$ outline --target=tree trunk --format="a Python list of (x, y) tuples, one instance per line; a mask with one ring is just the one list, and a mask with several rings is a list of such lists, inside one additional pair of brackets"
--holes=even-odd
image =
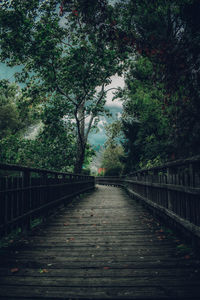
[(79, 145), (77, 145), (76, 161), (75, 164), (74, 169), (74, 173), (79, 174), (81, 174), (83, 166), (85, 153), (85, 149), (82, 149), (82, 148), (79, 142), (78, 141)]
[(77, 138), (77, 143), (76, 158), (76, 162), (74, 168), (74, 173), (79, 174), (81, 174), (84, 161), (85, 151), (86, 144), (85, 137), (85, 112), (84, 103), (79, 107), (76, 120), (77, 120), (77, 131), (78, 129)]

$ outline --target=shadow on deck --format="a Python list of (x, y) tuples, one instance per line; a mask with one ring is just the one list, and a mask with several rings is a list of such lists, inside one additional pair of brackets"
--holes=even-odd
[(87, 195), (83, 199), (74, 201), (69, 205), (61, 209), (45, 224), (38, 227), (27, 238), (22, 238), (8, 247), (0, 250), (0, 299), (116, 299), (200, 299), (200, 262), (186, 245), (169, 230), (163, 227), (158, 221), (153, 219), (149, 212), (137, 202), (129, 197), (122, 189), (109, 186), (98, 186), (95, 191)]

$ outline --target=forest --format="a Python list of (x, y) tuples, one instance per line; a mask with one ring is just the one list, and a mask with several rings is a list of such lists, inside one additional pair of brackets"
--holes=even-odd
[[(103, 149), (100, 165), (106, 175), (116, 175), (127, 174), (136, 170), (160, 165), (168, 161), (195, 156), (200, 153), (200, 24), (199, 20), (200, 10), (199, 0), (159, 0), (155, 1), (143, 0), (28, 0), (5, 0), (0, 3), (0, 61), (10, 67), (20, 66), (20, 71), (16, 72), (14, 82), (4, 79), (0, 80), (0, 162), (74, 173), (90, 173), (90, 164), (96, 154), (88, 139), (89, 134), (98, 130), (98, 123), (102, 116), (109, 116), (110, 112), (105, 105), (111, 77), (115, 75), (124, 77), (125, 86), (114, 90), (114, 100), (120, 98), (123, 108), (121, 117), (114, 122), (106, 125), (107, 140)], [(34, 135), (28, 134), (32, 127)]]

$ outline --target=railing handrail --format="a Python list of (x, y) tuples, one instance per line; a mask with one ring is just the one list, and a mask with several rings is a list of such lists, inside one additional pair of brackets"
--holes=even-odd
[(197, 162), (200, 162), (200, 155), (199, 155), (188, 158), (176, 160), (174, 161), (167, 162), (159, 166), (157, 166), (149, 168), (140, 169), (136, 171), (130, 173), (125, 176), (131, 176), (140, 173), (150, 172), (153, 171), (157, 171), (165, 169), (172, 167), (178, 167), (182, 165), (191, 164), (193, 164)]
[(19, 165), (14, 164), (0, 163), (0, 170), (15, 171), (28, 171), (34, 173), (44, 173), (48, 174), (63, 175), (69, 176), (69, 175), (89, 177), (93, 178), (94, 176), (82, 174), (71, 173), (58, 171), (50, 170), (49, 169), (37, 168), (25, 166)]
[(33, 220), (39, 218), (44, 219), (50, 212), (54, 208), (61, 204), (64, 204), (80, 194), (94, 189), (95, 185), (95, 178), (89, 175), (68, 173), (31, 167), (0, 163), (0, 171), (4, 171), (0, 175), (0, 234), (5, 235), (13, 230), (17, 228), (26, 229), (30, 229)]
[(95, 177), (97, 178), (125, 178), (131, 176), (138, 175), (136, 174), (148, 173), (153, 171), (157, 171), (170, 168), (177, 167), (181, 166), (182, 165), (194, 164), (198, 162), (200, 163), (200, 155), (196, 156), (184, 159), (181, 159), (174, 161), (167, 162), (159, 166), (151, 167), (149, 168), (139, 169), (133, 172), (127, 174), (119, 175), (114, 175), (100, 176)]

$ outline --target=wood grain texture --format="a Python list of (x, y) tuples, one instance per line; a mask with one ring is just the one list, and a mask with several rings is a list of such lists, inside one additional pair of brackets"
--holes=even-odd
[(77, 199), (68, 206), (58, 210), (55, 215), (44, 224), (37, 228), (26, 238), (22, 238), (8, 247), (0, 250), (0, 299), (86, 299), (196, 299), (200, 299), (200, 260), (193, 254), (184, 252), (179, 250), (186, 248), (178, 237), (163, 231), (161, 224), (150, 215), (141, 205), (130, 198), (119, 188), (107, 186), (98, 186), (95, 192), (88, 194), (81, 199)]

